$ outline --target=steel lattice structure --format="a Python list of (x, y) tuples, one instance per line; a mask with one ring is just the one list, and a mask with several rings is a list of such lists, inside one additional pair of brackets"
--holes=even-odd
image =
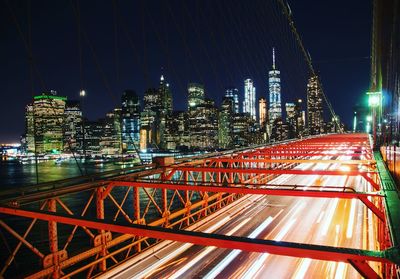
[[(1, 276), (7, 276), (7, 271), (23, 247), (40, 259), (41, 264), (31, 269), (28, 278), (65, 278), (84, 273), (86, 277), (92, 277), (132, 257), (161, 240), (170, 240), (207, 246), (211, 239), (213, 246), (296, 257), (305, 257), (322, 260), (348, 262), (364, 277), (371, 278), (393, 276), (397, 260), (387, 222), (387, 214), (384, 204), (385, 195), (381, 191), (381, 184), (367, 134), (322, 136), (245, 150), (228, 152), (173, 164), (169, 159), (161, 159), (155, 164), (142, 167), (131, 173), (54, 189), (47, 189), (24, 193), (15, 193), (3, 198), (0, 208), (1, 217), (0, 227), (12, 239), (13, 246), (1, 271)], [(373, 213), (376, 221), (380, 251), (372, 251), (286, 242), (230, 236), (186, 230), (184, 229), (248, 194), (321, 198), (358, 199)], [(369, 192), (359, 192), (356, 186), (335, 185), (321, 186), (323, 177), (343, 175), (362, 177), (363, 181), (371, 186)], [(306, 175), (320, 176), (312, 185), (277, 185), (269, 182), (281, 174)], [(346, 166), (346, 170), (300, 170), (294, 168), (304, 163), (334, 163)], [(37, 246), (38, 241), (32, 238), (39, 221), (47, 228), (46, 245)], [(23, 229), (13, 228), (10, 216), (30, 220)], [(369, 266), (368, 261), (379, 262), (381, 267), (379, 274)], [(347, 161), (334, 160), (340, 154), (352, 157)]]

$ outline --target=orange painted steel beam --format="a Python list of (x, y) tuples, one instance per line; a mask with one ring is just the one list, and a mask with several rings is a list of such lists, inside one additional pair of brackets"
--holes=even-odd
[(53, 221), (70, 225), (84, 226), (100, 230), (108, 230), (114, 232), (133, 235), (138, 235), (151, 238), (190, 243), (203, 246), (215, 246), (220, 248), (235, 249), (251, 252), (268, 253), (278, 255), (305, 258), (309, 258), (319, 260), (348, 262), (351, 260), (360, 262), (371, 261), (386, 263), (391, 264), (391, 259), (387, 259), (385, 251), (374, 251), (326, 246), (307, 244), (302, 244), (289, 242), (247, 238), (248, 237), (229, 236), (191, 231), (170, 229), (161, 227), (155, 227), (133, 224), (118, 224), (109, 222), (102, 220), (93, 220), (89, 218), (77, 216), (73, 217), (69, 215), (58, 213), (28, 210), (0, 206), (0, 213), (30, 218), (35, 218), (47, 221)]
[(366, 165), (373, 164), (376, 162), (373, 160), (337, 160), (309, 159), (255, 159), (249, 159), (231, 158), (220, 157), (216, 158), (213, 158), (205, 160), (208, 162), (218, 162), (235, 163), (239, 162), (250, 163), (258, 163), (256, 162), (263, 163), (330, 163), (328, 164), (335, 163), (353, 165), (360, 165), (358, 164)]
[(305, 186), (295, 185), (262, 185), (265, 186), (272, 186), (284, 188), (285, 187), (293, 187), (293, 189), (264, 188), (256, 187), (259, 185), (250, 184), (251, 187), (225, 186), (220, 186), (201, 184), (192, 185), (188, 184), (181, 184), (162, 182), (147, 182), (139, 181), (135, 182), (121, 181), (110, 181), (110, 187), (124, 186), (127, 187), (138, 187), (164, 189), (173, 190), (211, 192), (217, 193), (217, 192), (237, 194), (252, 194), (261, 195), (282, 196), (303, 197), (326, 198), (358, 199), (366, 205), (380, 220), (385, 221), (385, 216), (383, 212), (370, 201), (369, 202), (368, 197), (373, 197), (382, 198), (383, 196), (377, 193), (357, 192), (351, 191), (351, 188), (339, 187), (334, 187), (340, 190), (329, 190), (331, 187), (319, 187), (307, 186), (311, 190), (307, 190)]
[(274, 174), (278, 175), (283, 174), (306, 175), (322, 175), (343, 176), (341, 175), (350, 176), (356, 176), (360, 175), (368, 182), (373, 186), (375, 190), (380, 190), (379, 184), (374, 181), (369, 175), (376, 175), (378, 172), (368, 171), (356, 171), (352, 170), (348, 171), (332, 170), (309, 170), (287, 169), (267, 169), (245, 168), (226, 168), (204, 167), (173, 166), (170, 166), (171, 172), (168, 177), (172, 177), (173, 174), (177, 171), (184, 171), (206, 173), (204, 172), (213, 173), (225, 173), (248, 174)]
[(274, 170), (267, 169), (245, 168), (226, 168), (204, 167), (196, 167), (180, 166), (174, 167), (176, 166), (172, 166), (168, 168), (170, 168), (179, 171), (204, 172), (219, 173), (219, 172), (226, 173), (259, 173), (282, 174), (307, 175), (342, 175), (353, 176), (362, 175), (377, 174), (377, 172), (369, 171), (351, 171), (329, 170), (310, 170), (288, 169), (283, 170), (279, 169), (272, 169)]

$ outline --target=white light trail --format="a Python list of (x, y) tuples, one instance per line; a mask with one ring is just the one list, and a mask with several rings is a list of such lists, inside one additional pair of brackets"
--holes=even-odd
[(335, 275), (335, 279), (340, 279), (345, 278), (346, 264), (343, 262), (339, 262), (338, 266), (337, 266)]
[(321, 235), (324, 236), (326, 236), (329, 229), (329, 227), (332, 221), (334, 213), (336, 209), (338, 202), (338, 198), (334, 198), (333, 202), (329, 205), (328, 212), (328, 214), (322, 225)]
[[(244, 275), (243, 278), (249, 279), (254, 278), (254, 276), (258, 273), (260, 269), (263, 265), (270, 254), (268, 253), (264, 253), (263, 255), (259, 256), (257, 260), (249, 267), (247, 271)], [(276, 241), (281, 241), (283, 238), (285, 236), (296, 221), (296, 219), (291, 219), (288, 224), (287, 223), (284, 227), (274, 239)], [(301, 206), (298, 207), (301, 208)]]
[[(168, 254), (169, 255), (162, 258), (162, 259), (149, 266), (141, 272), (137, 274), (132, 278), (141, 278), (145, 276), (148, 273), (155, 270), (157, 268), (171, 259), (175, 257), (189, 248), (194, 245), (188, 243), (183, 245), (177, 249), (172, 253)], [(209, 233), (213, 231), (227, 222), (230, 218), (231, 217), (227, 216), (203, 232)]]
[[(224, 269), (241, 253), (241, 250), (233, 250), (233, 251), (229, 253), (226, 257), (205, 276), (206, 279), (214, 278)], [(251, 238), (255, 238), (271, 223), (274, 218), (270, 216), (267, 219), (251, 233), (248, 237)], [(279, 212), (278, 215), (280, 214)]]
[(308, 258), (304, 258), (306, 259), (303, 259), (299, 269), (296, 271), (296, 275), (294, 279), (300, 279), (304, 278), (307, 271), (310, 265), (312, 260)]
[(348, 224), (346, 232), (346, 236), (347, 238), (351, 238), (353, 234), (353, 229), (354, 225), (355, 215), (356, 199), (352, 199), (351, 202), (350, 214), (350, 218)]
[(319, 216), (316, 222), (317, 224), (321, 222), (319, 221), (321, 221), (323, 216), (324, 216), (325, 212), (326, 211), (322, 211)]
[[(173, 274), (170, 278), (173, 279), (177, 278), (182, 275), (188, 270), (196, 263), (204, 257), (205, 255), (214, 250), (218, 248), (216, 247), (207, 247), (206, 249), (199, 254), (193, 259), (189, 262), (185, 264), (185, 266)], [(244, 220), (238, 225), (226, 234), (227, 236), (231, 235), (237, 231), (245, 225), (250, 219), (251, 218), (248, 218)]]

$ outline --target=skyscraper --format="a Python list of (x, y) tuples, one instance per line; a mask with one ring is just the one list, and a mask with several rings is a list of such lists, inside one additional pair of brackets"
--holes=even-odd
[(229, 97), (233, 98), (234, 102), (234, 113), (239, 113), (239, 96), (238, 89), (235, 87), (227, 87), (225, 91), (225, 97)]
[(319, 81), (318, 76), (314, 75), (309, 78), (307, 86), (307, 118), (309, 133), (311, 135), (316, 135), (324, 132), (324, 128), (323, 114), (322, 97), (322, 93)]
[(287, 103), (285, 104), (286, 110), (286, 122), (288, 126), (288, 138), (292, 138), (296, 137), (296, 105), (293, 103)]
[(217, 110), (213, 101), (209, 99), (204, 99), (204, 101), (199, 105), (188, 111), (188, 126), (190, 141), (190, 147), (196, 149), (209, 149), (216, 148), (218, 143), (218, 115)]
[(269, 120), (271, 124), (278, 118), (282, 118), (281, 97), (280, 73), (280, 71), (276, 69), (275, 50), (273, 47), (273, 60), (272, 69), (269, 73)]
[(250, 79), (246, 79), (244, 82), (244, 92), (243, 111), (245, 113), (249, 113), (251, 117), (255, 120), (256, 120), (256, 110), (255, 105), (256, 99), (256, 89), (253, 84), (253, 81)]
[(218, 144), (220, 148), (228, 148), (232, 146), (233, 140), (232, 141), (233, 133), (233, 128), (234, 106), (234, 97), (224, 97), (221, 107), (218, 114)]
[(265, 128), (266, 123), (267, 119), (267, 102), (265, 98), (264, 97), (260, 97), (262, 98), (259, 98), (259, 121), (260, 127)]
[(165, 80), (163, 75), (161, 75), (159, 87), (159, 93), (161, 97), (163, 109), (164, 109), (166, 113), (171, 113), (173, 109), (173, 101), (171, 91), (169, 85)]
[(295, 106), (296, 127), (295, 132), (296, 130), (296, 136), (300, 138), (303, 135), (305, 126), (305, 112), (302, 107), (303, 102), (302, 99), (298, 99)]
[(26, 114), (27, 130), (26, 136), (28, 144), (28, 151), (36, 151), (38, 153), (43, 153), (58, 152), (63, 150), (63, 132), (65, 117), (65, 105), (67, 98), (65, 97), (58, 96), (54, 90), (49, 93), (43, 93), (42, 95), (36, 96), (34, 98), (33, 104), (28, 105), (26, 109)]
[(134, 152), (138, 147), (140, 136), (139, 137), (140, 127), (140, 106), (139, 99), (135, 91), (131, 90), (125, 90), (121, 98), (122, 104), (121, 118), (122, 120), (122, 139), (123, 151)]
[[(150, 88), (145, 91), (144, 96), (144, 109), (141, 113), (141, 131), (140, 133), (141, 149), (153, 148), (159, 148), (159, 145), (164, 143), (165, 121), (165, 110), (163, 106), (163, 99), (160, 91), (154, 88)], [(146, 129), (146, 132), (142, 131)], [(142, 147), (146, 145), (145, 148)]]
[(193, 83), (189, 83), (188, 86), (188, 109), (189, 111), (194, 108), (201, 104), (203, 104), (205, 96), (204, 87), (202, 84)]
[(100, 144), (100, 151), (102, 155), (115, 155), (121, 153), (121, 146), (122, 148), (121, 139), (121, 108), (117, 108), (107, 113), (105, 119), (102, 120), (102, 132), (99, 144)]
[(71, 152), (75, 152), (77, 149), (81, 149), (83, 145), (82, 138), (82, 112), (80, 106), (80, 101), (72, 101), (68, 100), (70, 101), (66, 101), (65, 111), (64, 113), (65, 117), (64, 126), (64, 150)]

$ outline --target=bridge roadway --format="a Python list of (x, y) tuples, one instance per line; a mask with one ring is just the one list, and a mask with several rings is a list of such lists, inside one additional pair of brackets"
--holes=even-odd
[[(356, 199), (299, 198), (276, 196), (247, 195), (226, 208), (216, 216), (210, 216), (199, 225), (188, 229), (205, 232), (274, 240), (373, 250), (380, 250), (377, 238), (377, 217), (360, 201)], [(104, 274), (101, 278), (257, 278), (301, 278), (305, 276), (309, 278), (361, 278), (360, 274), (349, 264), (280, 256), (236, 250), (223, 249), (210, 246), (206, 247), (169, 241), (164, 241), (136, 257)], [(344, 176), (324, 176), (316, 175), (306, 176), (286, 174), (277, 177), (269, 184), (292, 185), (314, 185), (318, 182), (321, 186), (340, 185), (350, 186), (361, 192), (373, 192), (372, 186), (359, 176), (347, 176), (344, 169)], [(294, 168), (302, 170), (337, 170), (344, 167), (337, 163), (303, 163)], [(331, 159), (339, 161), (351, 160), (351, 156), (315, 156), (310, 159)], [(371, 267), (379, 274), (378, 263), (370, 263)]]

